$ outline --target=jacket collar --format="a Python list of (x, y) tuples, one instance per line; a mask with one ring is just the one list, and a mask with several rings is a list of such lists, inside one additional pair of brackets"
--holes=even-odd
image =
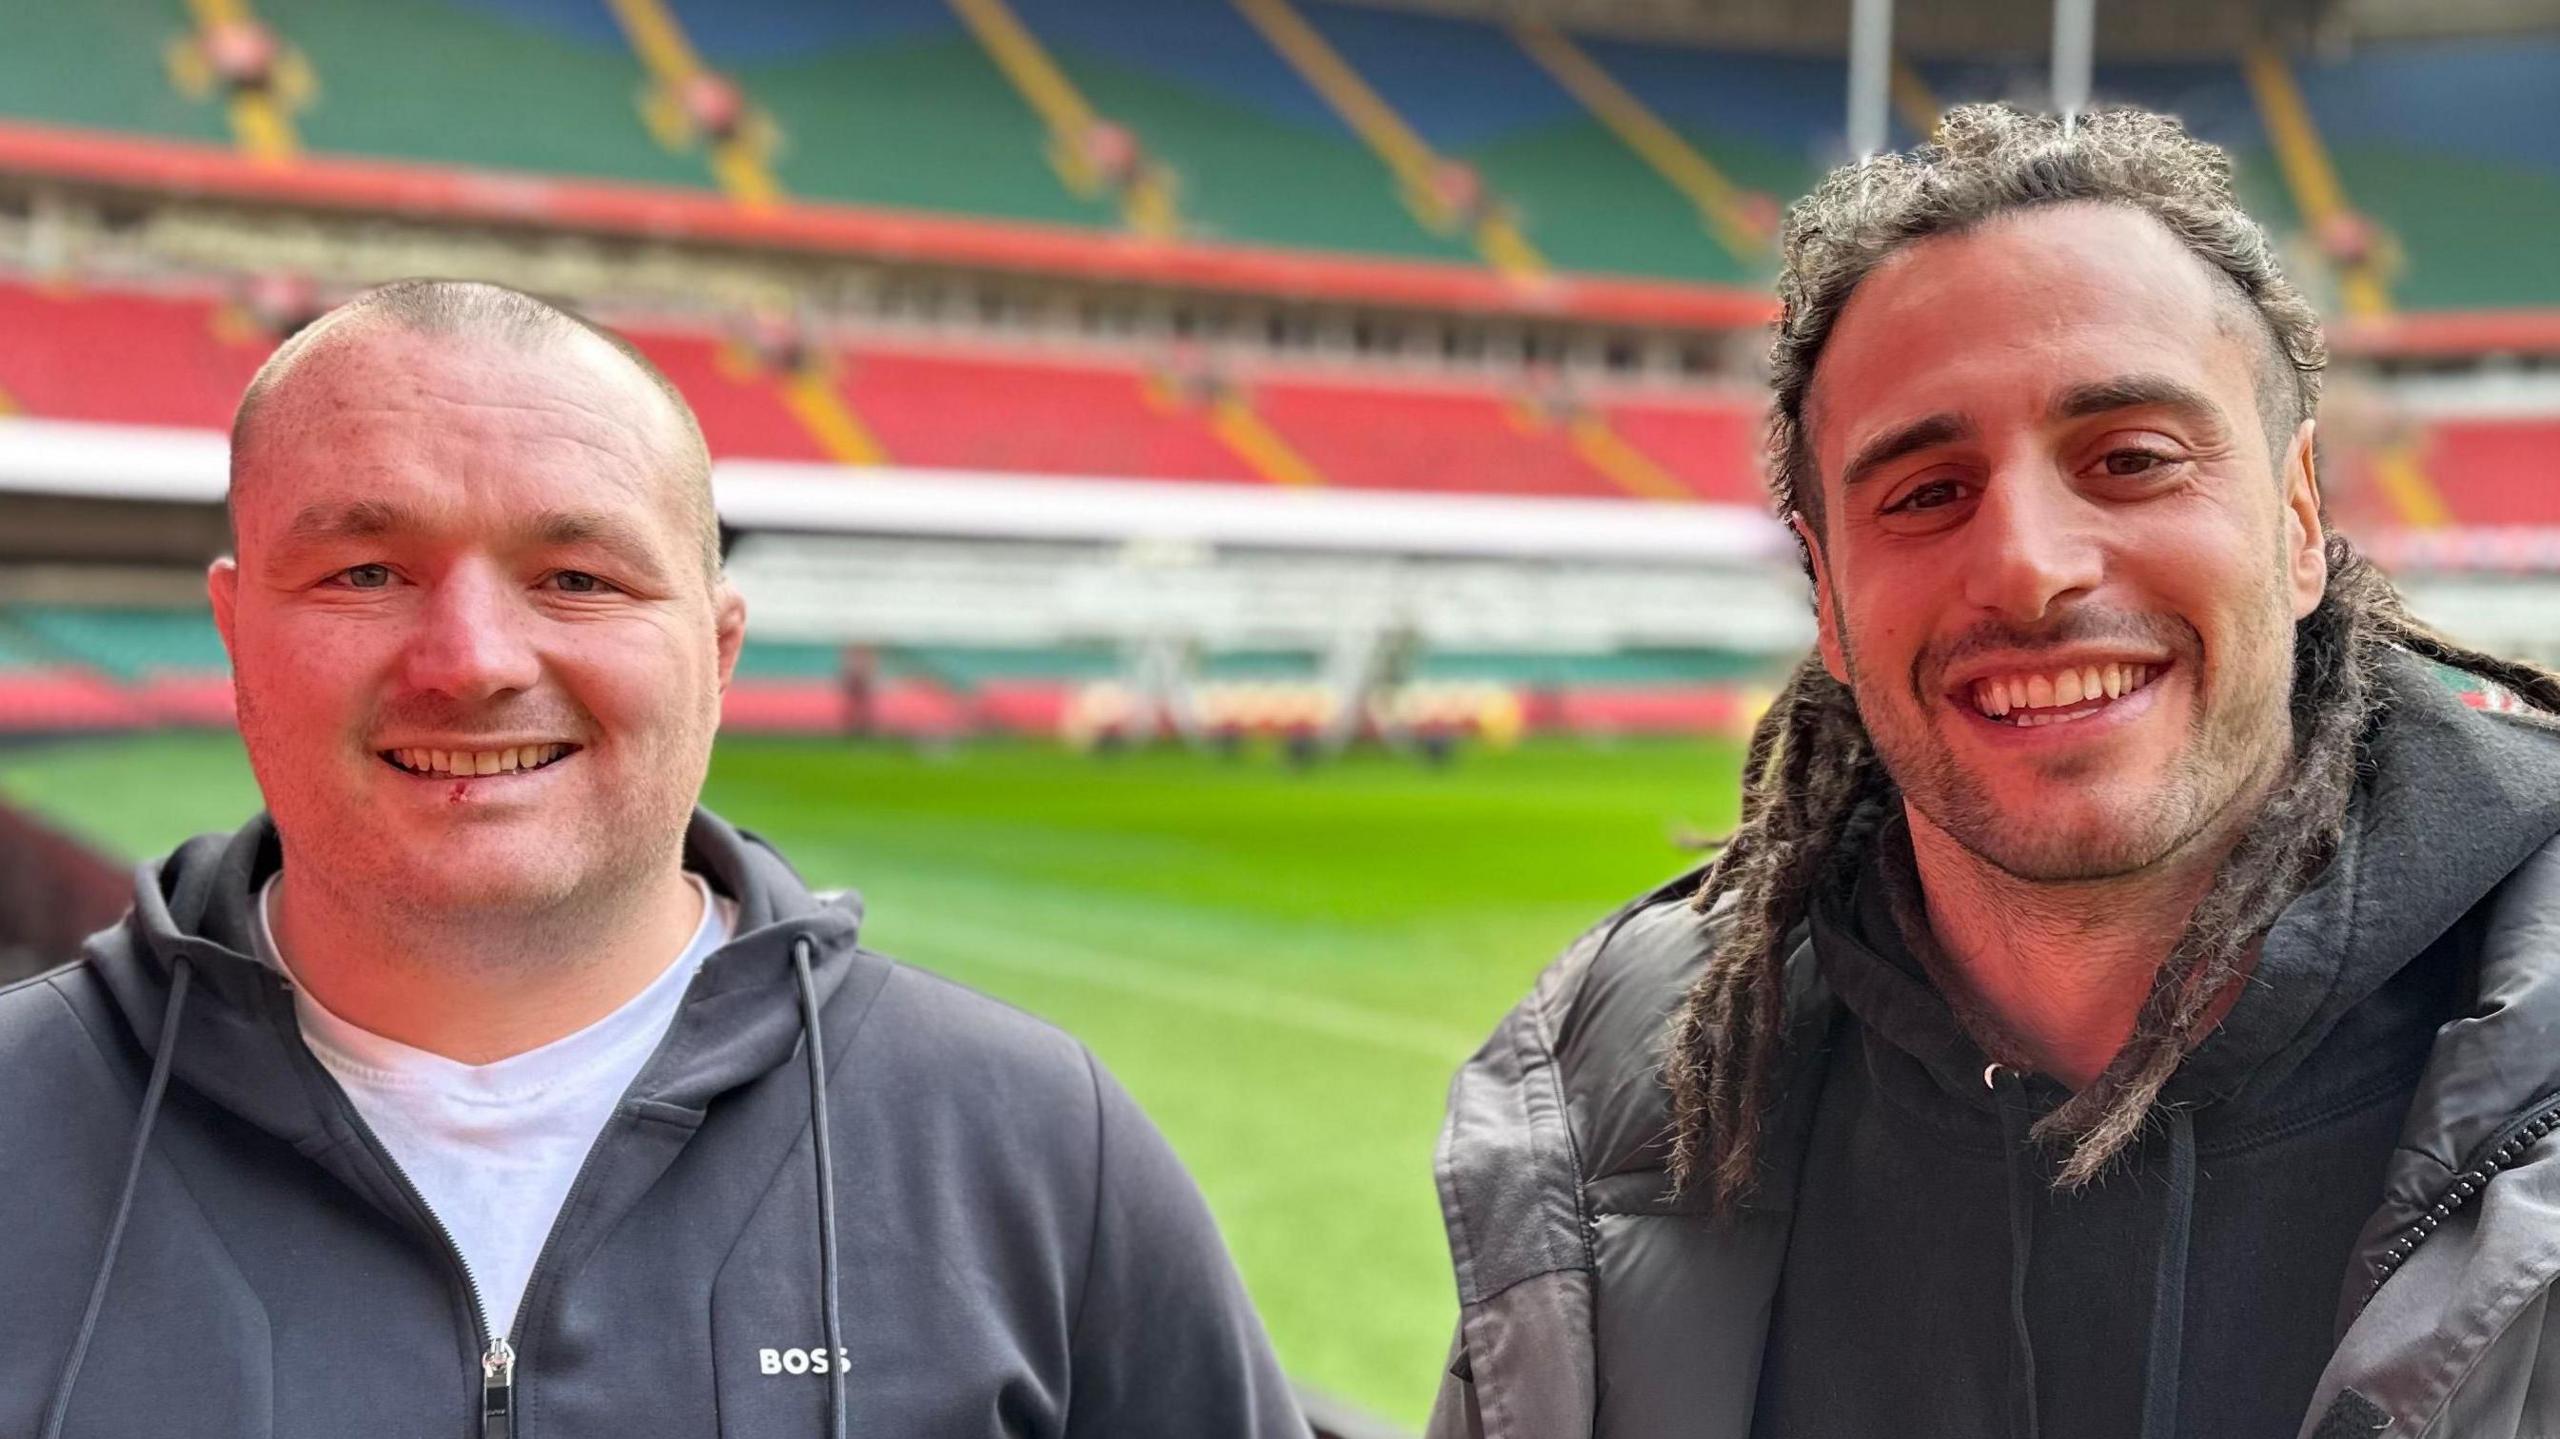
[[(251, 956), (250, 915), (255, 894), (283, 861), (274, 825), (262, 814), (234, 834), (201, 836), (138, 872), (133, 909), (123, 922), (91, 939), (86, 954), (142, 1052), (155, 1052), (173, 965), (183, 959), (195, 973), (195, 987), (171, 1061), (174, 1078), (236, 1116), (315, 1156), (354, 1147), (343, 1104), (302, 1042), (283, 978)], [(635, 1085), (634, 1097), (698, 1114), (716, 1095), (759, 1076), (790, 1057), (800, 1032), (791, 950), (798, 939), (811, 940), (814, 977), (823, 1002), (857, 970), (885, 972), (888, 962), (858, 950), (859, 901), (821, 902), (768, 845), (697, 808), (685, 838), (686, 862), (739, 904), (737, 932), (702, 967), (664, 1043)]]

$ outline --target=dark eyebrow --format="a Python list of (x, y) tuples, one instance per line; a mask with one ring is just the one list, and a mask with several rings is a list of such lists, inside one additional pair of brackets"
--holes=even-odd
[(1907, 423), (1871, 439), (1858, 450), (1843, 472), (1843, 490), (1859, 484), (1885, 465), (1915, 452), (1971, 436), (1974, 428), (1967, 418), (1951, 412), (1942, 412)]
[(2053, 401), (2050, 412), (2054, 419), (2080, 419), (2125, 409), (2162, 408), (2218, 437), (2226, 431), (2221, 409), (2205, 393), (2185, 383), (2163, 375), (2135, 373), (2077, 385), (2063, 391)]

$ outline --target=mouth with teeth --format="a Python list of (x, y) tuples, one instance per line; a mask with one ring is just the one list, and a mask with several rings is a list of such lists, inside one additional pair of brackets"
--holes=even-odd
[(2164, 663), (2110, 663), (1987, 676), (1972, 682), (1964, 694), (1978, 715), (1993, 722), (2018, 729), (2086, 721), (2147, 687), (2170, 667)]
[(420, 777), (440, 780), (524, 774), (550, 767), (576, 752), (580, 746), (564, 743), (543, 744), (476, 751), (421, 748), (401, 748), (378, 752), (381, 759), (397, 770)]

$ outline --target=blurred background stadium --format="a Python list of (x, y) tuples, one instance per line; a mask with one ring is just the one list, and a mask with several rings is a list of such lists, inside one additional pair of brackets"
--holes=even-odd
[[(704, 421), (752, 630), (709, 801), (778, 841), (816, 881), (865, 891), (876, 944), (1063, 1021), (1128, 1079), (1202, 1179), (1294, 1374), (1357, 1416), (1419, 1422), (1454, 1314), (1429, 1166), (1445, 1078), (1550, 953), (1604, 907), (1669, 872), (1732, 818), (1736, 737), (1810, 630), (1800, 580), (1759, 488), (1760, 356), (1782, 206), (1855, 148), (1853, 122), (1911, 144), (1949, 102), (2074, 93), (2072, 0), (1886, 4), (1886, 44), (1853, 47), (1850, 0), (0, 0), (0, 973), (51, 963), (123, 904), (116, 866), (254, 809), (200, 567), (222, 545), (223, 428), (241, 385), (276, 341), (357, 286), (410, 273), (488, 277), (558, 297), (622, 328), (684, 388)], [(2551, 0), (2160, 0), (2095, 6), (2088, 94), (2168, 110), (2233, 152), (2246, 196), (2333, 320), (2322, 470), (2334, 515), (2403, 577), (2421, 613), (2487, 646), (2560, 660), (2560, 14)]]

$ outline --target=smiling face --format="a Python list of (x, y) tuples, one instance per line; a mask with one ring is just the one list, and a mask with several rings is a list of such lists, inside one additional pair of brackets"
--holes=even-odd
[(1798, 522), (1814, 555), (1825, 666), (1846, 684), (1920, 831), (1935, 830), (2001, 871), (2036, 882), (2102, 879), (2164, 863), (2242, 820), (2288, 756), (2293, 623), (2316, 605), (2326, 577), (2306, 422), (2272, 456), (2257, 397), (2264, 345), (2244, 302), (2154, 219), (2124, 207), (2068, 203), (2015, 214), (1901, 249), (1858, 285), (1829, 337), (1809, 395), (1805, 426), (1824, 513)]
[(216, 618), (232, 660), (241, 731), (292, 870), (344, 895), (376, 894), (397, 911), (488, 920), (610, 901), (666, 877), (677, 862), (743, 632), (743, 602), (706, 569), (698, 519), (684, 497), (688, 434), (647, 380), (601, 340), (578, 331), (521, 340), (413, 333), (388, 322), (359, 322), (317, 344), (267, 399), (235, 469), (236, 558), (216, 562), (209, 579)]

